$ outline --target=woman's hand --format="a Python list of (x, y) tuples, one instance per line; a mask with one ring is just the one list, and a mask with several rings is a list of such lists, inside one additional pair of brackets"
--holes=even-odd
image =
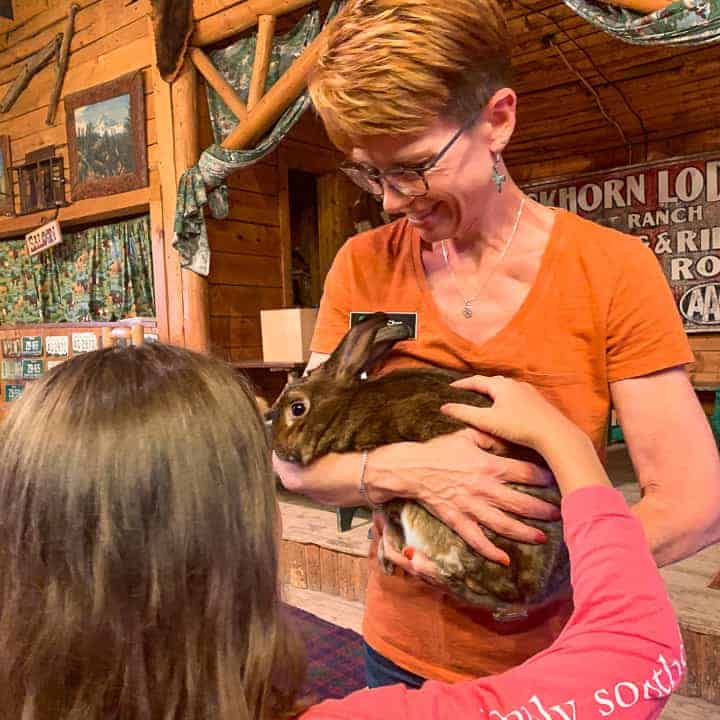
[(373, 512), (373, 521), (375, 536), (379, 538), (378, 556), (385, 561), (389, 561), (402, 570), (431, 584), (442, 587), (440, 572), (436, 564), (429, 559), (422, 553), (410, 547), (405, 547), (402, 551), (391, 540), (392, 533), (385, 533), (385, 519), (381, 513)]
[[(538, 486), (548, 486), (554, 481), (548, 469), (530, 463), (492, 454), (484, 449), (490, 445), (489, 436), (470, 428), (421, 443), (397, 443), (377, 448), (368, 456), (367, 483), (372, 501), (381, 502), (394, 496), (416, 499), (462, 537), (481, 554), (491, 560), (509, 565), (509, 557), (486, 537), (483, 526), (514, 540), (531, 543), (542, 543), (546, 538), (541, 531), (510, 516), (508, 512), (526, 517), (551, 520), (559, 518), (559, 509), (553, 505), (507, 486), (510, 482)], [(411, 572), (406, 563), (399, 561), (398, 565)]]
[(488, 408), (480, 408), (463, 404), (451, 403), (445, 405), (440, 409), (446, 414), (462, 421), (478, 430), (514, 443), (525, 445), (543, 454), (548, 444), (569, 433), (577, 434), (580, 430), (531, 385), (500, 376), (491, 377), (476, 375), (454, 382), (452, 386), (487, 394), (493, 399), (493, 405)]

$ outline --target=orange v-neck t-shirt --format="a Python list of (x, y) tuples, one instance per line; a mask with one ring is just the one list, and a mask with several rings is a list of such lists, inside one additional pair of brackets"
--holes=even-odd
[[(555, 222), (534, 283), (518, 311), (495, 336), (476, 344), (451, 330), (433, 300), (421, 261), (420, 235), (404, 219), (350, 238), (339, 251), (328, 274), (311, 347), (314, 352), (330, 354), (349, 328), (350, 313), (378, 311), (417, 314), (417, 338), (397, 344), (375, 373), (410, 366), (441, 366), (469, 373), (502, 374), (530, 382), (590, 436), (600, 456), (604, 457), (610, 401), (609, 384), (694, 361), (671, 291), (653, 252), (636, 238), (590, 222), (564, 210), (555, 210)], [(496, 625), (486, 613), (465, 607), (437, 589), (398, 570), (392, 577), (381, 573), (372, 550), (363, 631), (367, 644), (406, 670), (426, 678), (453, 681), (499, 672), (519, 664), (551, 643), (570, 616), (571, 603), (558, 603), (550, 613), (522, 625)]]

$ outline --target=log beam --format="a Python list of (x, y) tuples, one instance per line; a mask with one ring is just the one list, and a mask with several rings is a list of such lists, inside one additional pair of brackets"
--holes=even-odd
[(276, 21), (275, 15), (263, 15), (259, 17), (255, 56), (253, 66), (247, 105), (248, 111), (252, 110), (258, 103), (264, 94), (267, 77), (271, 59)]
[(19, 96), (28, 84), (33, 76), (56, 55), (60, 46), (62, 39), (62, 34), (58, 33), (53, 40), (49, 42), (46, 46), (31, 56), (8, 90), (6, 94), (0, 102), (0, 113), (6, 113), (13, 105)]
[(281, 16), (312, 4), (316, 0), (248, 0), (234, 7), (224, 10), (199, 21), (196, 25), (192, 40), (194, 46), (202, 47), (216, 43), (238, 34), (257, 25), (261, 15)]
[(248, 109), (233, 87), (228, 83), (209, 58), (201, 49), (193, 47), (189, 49), (189, 56), (196, 68), (203, 76), (209, 85), (216, 91), (223, 101), (238, 119), (238, 121), (242, 121), (246, 119), (248, 114)]
[(55, 117), (64, 79), (67, 69), (73, 30), (75, 16), (80, 8), (79, 4), (73, 3), (70, 8), (63, 37), (56, 69), (56, 78), (51, 97), (46, 118), (46, 124), (52, 126), (55, 121)]
[(229, 150), (235, 150), (245, 148), (270, 128), (288, 107), (305, 89), (308, 77), (316, 63), (326, 38), (328, 28), (325, 28), (303, 52), (283, 75), (262, 98), (254, 109), (248, 115), (247, 119), (239, 124), (222, 143), (222, 147)]

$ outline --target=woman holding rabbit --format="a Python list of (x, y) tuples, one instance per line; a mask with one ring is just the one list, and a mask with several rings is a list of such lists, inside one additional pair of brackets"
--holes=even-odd
[[(378, 372), (409, 366), (441, 366), (465, 373), (500, 373), (531, 384), (589, 435), (599, 457), (604, 457), (608, 414), (612, 403), (620, 419), (644, 496), (634, 508), (658, 563), (670, 563), (720, 539), (720, 464), (713, 437), (683, 366), (693, 358), (670, 291), (654, 255), (639, 240), (532, 201), (515, 184), (501, 158), (516, 125), (517, 98), (509, 83), (511, 39), (497, 0), (349, 0), (335, 21), (310, 83), (311, 96), (331, 138), (348, 157), (342, 168), (351, 179), (380, 200), (396, 221), (350, 239), (337, 254), (325, 284), (308, 368), (323, 362), (345, 334), (353, 313), (380, 311), (415, 315), (415, 338), (399, 344)], [(484, 433), (468, 430), (422, 443), (395, 443), (368, 453), (332, 454), (305, 468), (275, 459), (275, 467), (286, 487), (332, 505), (357, 505), (367, 497), (379, 504), (395, 496), (417, 500), (492, 561), (508, 563), (508, 556), (488, 540), (483, 528), (525, 543), (543, 543), (545, 536), (519, 518), (554, 518), (557, 508), (509, 487), (510, 482), (544, 486), (552, 480), (541, 467), (487, 453), (491, 441)], [(435, 572), (419, 554), (412, 564), (385, 542), (385, 554), (406, 571), (383, 577), (372, 561), (364, 629), (370, 685), (401, 680), (415, 687), (427, 678), (455, 681), (510, 668), (551, 644), (571, 614), (571, 602), (559, 600), (552, 609), (516, 626), (470, 610), (422, 580)]]
[[(110, 348), (74, 357), (36, 381), (6, 414), (0, 435), (0, 707), (6, 720), (273, 720), (298, 715), (308, 706), (298, 701), (303, 672), (299, 648), (282, 615), (278, 594), (278, 514), (266, 437), (250, 388), (220, 361), (168, 345), (148, 344), (138, 347)], [(475, 377), (461, 381), (462, 388), (491, 395), (494, 407), (445, 406), (444, 411), (493, 435), (531, 447), (546, 457), (563, 495), (563, 517), (573, 570), (576, 611), (558, 640), (547, 650), (509, 673), (455, 685), (428, 682), (420, 691), (398, 686), (357, 692), (344, 700), (321, 703), (301, 716), (310, 720), (377, 718), (439, 719), (537, 716), (587, 718), (601, 712), (641, 720), (655, 720), (683, 673), (682, 645), (675, 617), (639, 523), (610, 484), (588, 437), (530, 387), (508, 379)]]

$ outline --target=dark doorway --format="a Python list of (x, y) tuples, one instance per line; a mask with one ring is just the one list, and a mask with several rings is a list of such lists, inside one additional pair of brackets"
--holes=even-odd
[(318, 216), (317, 183), (315, 175), (302, 170), (290, 169), (288, 177), (289, 192), (291, 249), (292, 257), (291, 270), (294, 306), (315, 307), (319, 304), (321, 292), (318, 257), (319, 240), (318, 235)]

